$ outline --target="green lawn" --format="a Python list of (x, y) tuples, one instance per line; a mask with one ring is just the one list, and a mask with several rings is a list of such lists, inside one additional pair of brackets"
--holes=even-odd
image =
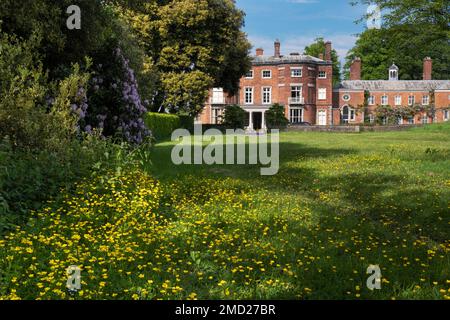
[[(200, 259), (198, 269), (225, 279), (230, 288), (231, 298), (312, 298), (316, 299), (353, 298), (441, 298), (450, 296), (450, 126), (441, 125), (401, 132), (350, 134), (282, 132), (280, 148), (281, 167), (278, 175), (271, 177), (259, 176), (259, 166), (170, 166), (170, 152), (174, 143), (158, 144), (153, 153), (154, 168), (152, 174), (168, 185), (183, 185), (184, 198), (176, 215), (183, 220), (185, 213), (198, 211), (209, 227), (207, 232), (202, 226), (194, 227), (185, 238), (205, 240), (193, 244), (191, 250), (199, 252)], [(371, 264), (380, 265), (383, 277), (382, 290), (372, 292), (366, 288), (366, 269)], [(222, 298), (226, 297), (214, 287), (214, 282), (196, 280), (195, 290), (204, 298), (211, 297)], [(227, 240), (228, 244), (214, 245), (223, 238)]]
[[(83, 288), (73, 298), (130, 299), (324, 299), (450, 299), (450, 126), (441, 125), (401, 132), (349, 134), (321, 133), (281, 133), (280, 170), (276, 176), (260, 176), (260, 166), (174, 166), (169, 158), (174, 142), (158, 143), (151, 151), (152, 166), (146, 166), (148, 175), (140, 171), (125, 172), (123, 176), (105, 181), (96, 179), (80, 182), (76, 190), (37, 213), (37, 218), (0, 241), (0, 269), (5, 270), (0, 280), (0, 298), (68, 298), (65, 288), (65, 268), (73, 264), (83, 266)], [(366, 288), (367, 268), (371, 264), (380, 266), (382, 275), (382, 289), (371, 291)]]

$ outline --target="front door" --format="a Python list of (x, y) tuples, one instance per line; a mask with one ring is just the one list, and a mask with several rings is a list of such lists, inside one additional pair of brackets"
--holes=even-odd
[(318, 124), (323, 126), (327, 125), (327, 111), (323, 110), (320, 110), (318, 113)]
[(253, 123), (253, 128), (254, 130), (258, 130), (262, 129), (262, 112), (253, 112), (253, 117), (252, 121)]

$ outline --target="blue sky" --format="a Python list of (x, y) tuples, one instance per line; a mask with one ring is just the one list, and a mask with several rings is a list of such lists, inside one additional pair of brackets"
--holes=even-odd
[(365, 23), (355, 24), (355, 21), (365, 14), (367, 7), (363, 6), (352, 7), (347, 0), (236, 0), (236, 5), (246, 13), (246, 25), (244, 29), (254, 49), (260, 47), (264, 48), (266, 54), (273, 55), (273, 41), (278, 38), (281, 42), (281, 48), (282, 54), (288, 54), (292, 52), (303, 52), (305, 46), (313, 42), (315, 38), (322, 37), (333, 42), (333, 46), (337, 51), (342, 61), (348, 50), (353, 46), (356, 39), (355, 35), (362, 32), (366, 27)]

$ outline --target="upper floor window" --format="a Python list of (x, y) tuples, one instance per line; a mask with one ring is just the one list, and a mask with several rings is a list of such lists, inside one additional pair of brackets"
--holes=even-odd
[(369, 96), (368, 100), (368, 104), (370, 105), (374, 105), (375, 103), (375, 96)]
[(384, 95), (383, 95), (381, 99), (381, 104), (384, 105), (388, 105), (388, 96)]
[(325, 88), (319, 88), (318, 91), (318, 99), (321, 100), (326, 100), (327, 98), (327, 89)]
[(430, 100), (430, 96), (428, 95), (424, 95), (422, 99), (422, 104), (425, 105), (429, 105)]
[(302, 77), (302, 68), (300, 67), (296, 68), (291, 68), (291, 77)]
[(262, 99), (262, 103), (265, 104), (271, 104), (271, 100), (272, 88), (270, 87), (263, 87), (262, 93), (263, 91)]
[(415, 97), (413, 96), (409, 96), (408, 99), (408, 105), (414, 105), (415, 101)]
[(327, 74), (326, 71), (319, 71), (318, 76), (318, 78), (322, 79), (326, 79), (327, 78)]
[(264, 79), (268, 79), (272, 78), (272, 74), (271, 70), (263, 70), (262, 73), (262, 78)]
[(224, 92), (222, 88), (213, 88), (212, 103), (215, 104), (224, 104), (225, 102), (224, 96)]
[(253, 88), (251, 87), (246, 87), (245, 90), (245, 104), (253, 104)]
[(252, 79), (254, 77), (254, 73), (253, 70), (251, 70), (246, 73), (245, 78), (250, 79)]
[(398, 95), (395, 97), (395, 104), (396, 106), (400, 106), (402, 103), (402, 97)]
[(349, 94), (344, 94), (342, 99), (345, 101), (349, 101), (351, 98)]

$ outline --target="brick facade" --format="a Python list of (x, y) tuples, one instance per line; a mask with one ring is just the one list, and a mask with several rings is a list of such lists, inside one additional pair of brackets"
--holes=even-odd
[[(447, 121), (449, 117), (450, 95), (450, 81), (439, 81), (431, 80), (432, 72), (432, 59), (427, 57), (423, 62), (423, 81), (406, 81), (398, 80), (398, 67), (394, 65), (385, 73), (390, 80), (366, 81), (361, 80), (362, 62), (360, 58), (355, 58), (350, 69), (350, 80), (342, 82), (339, 87), (333, 89), (333, 69), (331, 60), (332, 42), (325, 42), (326, 51), (317, 58), (292, 52), (287, 56), (281, 55), (281, 43), (277, 40), (274, 44), (274, 56), (266, 56), (263, 49), (257, 48), (250, 73), (241, 79), (238, 93), (234, 96), (229, 96), (225, 93), (221, 94), (219, 88), (212, 89), (204, 110), (197, 120), (204, 124), (220, 123), (226, 105), (239, 104), (248, 114), (248, 129), (265, 129), (265, 113), (275, 102), (284, 106), (286, 116), (291, 123), (306, 122), (315, 125), (329, 125), (358, 124), (374, 120), (376, 108), (381, 105), (398, 106), (407, 106), (411, 103), (410, 97), (414, 97), (414, 104), (432, 104), (434, 95), (435, 117), (424, 120), (425, 115), (418, 114), (412, 119), (400, 119), (401, 124), (412, 123), (416, 124)], [(366, 91), (371, 98), (368, 108), (364, 110), (365, 96)]]
[[(434, 107), (434, 116), (425, 111), (405, 118), (391, 119), (399, 124), (416, 124), (449, 121), (448, 116), (450, 105), (450, 81), (446, 80), (431, 80), (432, 70), (432, 58), (426, 57), (423, 63), (423, 80), (414, 81), (402, 80), (398, 80), (398, 67), (393, 65), (386, 74), (390, 80), (383, 80), (367, 81), (361, 80), (361, 59), (357, 58), (353, 61), (350, 70), (350, 81), (343, 81), (339, 87), (334, 89), (333, 105), (335, 110), (338, 110), (341, 124), (361, 124), (365, 122), (375, 122), (376, 111), (379, 106), (389, 106), (393, 108), (400, 108), (408, 106), (421, 106), (425, 109)], [(361, 108), (365, 103), (365, 97), (366, 91), (369, 97), (368, 109)], [(347, 108), (349, 108), (351, 113), (356, 115), (353, 117), (347, 117)], [(388, 122), (390, 119), (382, 119), (382, 122)]]

